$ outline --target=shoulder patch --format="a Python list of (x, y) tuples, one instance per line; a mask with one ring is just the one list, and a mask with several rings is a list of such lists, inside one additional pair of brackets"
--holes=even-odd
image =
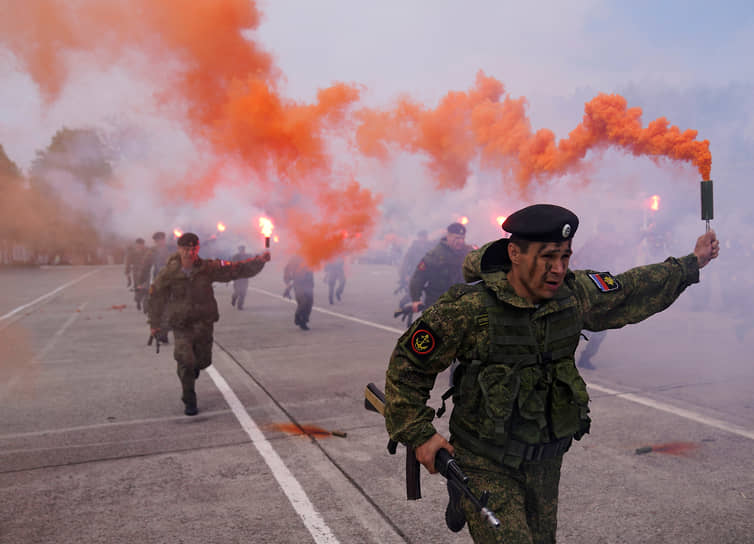
[(426, 269), (426, 265), (424, 260), (421, 260), (417, 266), (417, 269), (421, 271), (425, 271)]
[(622, 288), (619, 281), (608, 272), (603, 272), (601, 273), (589, 273), (588, 276), (593, 282), (600, 292), (607, 292), (616, 291)]
[(406, 347), (416, 356), (423, 360), (429, 357), (435, 351), (439, 344), (439, 340), (437, 336), (428, 325), (421, 320), (412, 334), (406, 339)]

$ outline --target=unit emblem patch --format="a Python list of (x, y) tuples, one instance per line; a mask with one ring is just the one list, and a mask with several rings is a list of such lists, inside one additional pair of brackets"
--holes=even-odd
[(434, 332), (424, 323), (420, 322), (415, 330), (408, 339), (407, 346), (413, 353), (423, 359), (430, 356), (434, 351), (439, 343)]

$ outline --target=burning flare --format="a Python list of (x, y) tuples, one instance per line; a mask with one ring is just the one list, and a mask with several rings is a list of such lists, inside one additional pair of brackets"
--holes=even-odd
[(225, 224), (221, 222), (218, 222), (217, 225), (217, 230), (220, 232), (225, 232), (226, 228)]
[(658, 211), (660, 206), (661, 197), (658, 195), (652, 195), (649, 199), (649, 208), (653, 211)]
[(502, 225), (505, 221), (508, 218), (505, 216), (498, 216), (496, 219), (497, 224), (501, 227), (502, 227)]
[(268, 238), (271, 236), (274, 226), (271, 220), (265, 217), (261, 217), (259, 220), (259, 224), (260, 230), (264, 237)]
[(463, 225), (467, 225), (469, 221), (468, 217), (464, 216), (462, 216), (459, 220), (459, 222)]
[(176, 228), (174, 229), (173, 230), (173, 234), (176, 239), (180, 238), (183, 234), (183, 233), (180, 229)]

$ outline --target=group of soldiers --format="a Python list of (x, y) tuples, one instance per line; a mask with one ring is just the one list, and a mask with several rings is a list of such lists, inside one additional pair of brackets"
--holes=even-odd
[[(502, 517), (503, 523), (490, 527), (477, 513), (481, 506), (450, 484), (446, 518), (451, 529), (457, 532), (467, 523), (474, 542), (555, 542), (559, 480), (563, 454), (590, 430), (588, 389), (576, 366), (575, 353), (584, 329), (597, 332), (633, 324), (667, 308), (691, 285), (699, 281), (699, 270), (719, 255), (719, 243), (713, 230), (699, 237), (691, 254), (632, 269), (614, 276), (590, 258), (586, 249), (591, 245), (599, 256), (599, 239), (584, 245), (584, 270), (571, 270), (572, 240), (580, 222), (570, 210), (549, 204), (537, 204), (512, 213), (501, 226), (509, 235), (476, 249), (465, 243), (466, 227), (458, 222), (450, 224), (441, 240), (410, 264), (428, 243), (420, 238), (405, 259), (400, 278), (406, 282), (408, 313), (423, 313), (396, 342), (386, 373), (384, 413), (390, 440), (411, 446), (416, 458), (431, 474), (443, 469), (435, 461), (442, 449), (467, 472), (469, 487), (485, 495), (485, 507)], [(189, 232), (177, 239), (178, 251), (171, 256), (164, 248), (164, 233), (154, 233), (155, 246), (147, 251), (140, 242), (130, 256), (125, 270), (135, 290), (150, 285), (146, 307), (151, 337), (158, 338), (168, 327), (174, 331), (174, 353), (186, 416), (198, 413), (195, 382), (212, 361), (213, 327), (219, 317), (212, 282), (242, 281), (259, 273), (270, 259), (269, 251), (252, 257), (240, 250), (233, 262), (199, 258), (199, 237)], [(314, 273), (301, 257), (292, 257), (283, 270), (287, 296), (294, 289), (297, 302), (294, 324), (307, 331), (313, 301)], [(432, 422), (436, 412), (427, 405), (437, 374), (454, 365), (451, 392), (453, 402), (448, 439), (437, 432)], [(332, 263), (326, 271), (330, 303), (341, 297), (346, 278), (340, 263)], [(234, 290), (232, 304), (243, 306), (243, 297)], [(143, 298), (137, 297), (137, 308), (143, 309)], [(404, 272), (414, 266), (409, 279)]]
[[(170, 255), (174, 252), (174, 248), (168, 246), (165, 233), (157, 230), (152, 237), (154, 246), (147, 248), (143, 238), (137, 238), (132, 246), (127, 249), (125, 257), (125, 273), (127, 280), (127, 287), (133, 291), (137, 310), (148, 313), (149, 297), (149, 288), (152, 282), (156, 278), (158, 273), (166, 264)], [(166, 327), (160, 337), (161, 343), (168, 343)]]
[[(573, 442), (590, 433), (589, 396), (574, 357), (583, 330), (602, 331), (638, 322), (668, 307), (691, 285), (699, 282), (699, 270), (719, 255), (719, 243), (713, 230), (699, 237), (691, 254), (632, 269), (614, 276), (597, 262), (585, 270), (571, 270), (572, 240), (579, 224), (578, 217), (566, 208), (540, 203), (510, 214), (501, 227), (510, 235), (470, 251), (463, 262), (463, 278), (428, 306), (396, 343), (386, 373), (384, 414), (391, 441), (407, 445), (430, 473), (446, 470), (440, 464), (440, 449), (450, 454), (467, 475), (470, 489), (485, 500), (475, 502), (448, 479), (449, 500), (445, 516), (450, 530), (459, 531), (466, 524), (475, 543), (555, 543), (557, 521), (558, 489), (563, 457)], [(453, 402), (448, 439), (437, 432), (433, 423), (436, 412), (426, 404), (439, 373), (455, 364), (451, 392)], [(426, 274), (431, 260), (426, 256), (417, 266), (412, 278), (424, 279), (425, 298), (431, 281)], [(489, 523), (492, 517), (479, 515), (481, 507), (498, 515), (502, 523)]]

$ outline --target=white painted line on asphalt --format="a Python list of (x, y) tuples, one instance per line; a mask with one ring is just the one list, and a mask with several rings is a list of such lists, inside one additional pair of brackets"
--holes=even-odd
[(87, 277), (100, 271), (100, 269), (96, 269), (85, 274), (77, 278), (30, 302), (14, 309), (2, 316), (0, 316), (0, 321), (7, 319), (29, 307), (50, 297), (63, 290), (64, 289), (81, 281)]
[(80, 305), (66, 321), (61, 328), (57, 330), (36, 357), (37, 361), (41, 361), (54, 346), (57, 341), (65, 331), (77, 318), (89, 302), (85, 302)]
[(337, 539), (310, 501), (306, 493), (248, 413), (241, 402), (225, 380), (215, 368), (211, 366), (206, 371), (220, 391), (244, 430), (251, 440), (272, 472), (274, 477), (317, 544), (339, 543)]
[[(401, 335), (406, 331), (403, 330), (383, 325), (373, 322), (321, 308), (315, 306), (312, 310), (322, 313), (343, 319), (386, 331), (396, 333)], [(250, 289), (283, 301), (289, 303), (296, 304), (296, 302), (281, 296), (281, 295), (261, 289), (252, 287)]]
[[(754, 440), (754, 432), (736, 426), (721, 420), (701, 415), (691, 411), (653, 400), (634, 394), (617, 391), (592, 383), (587, 384), (596, 390), (609, 394), (619, 396), (624, 399), (652, 408), (677, 415), (693, 421), (707, 425)], [(330, 315), (376, 328), (401, 334), (406, 331), (393, 328), (324, 309), (315, 307), (314, 310)], [(295, 304), (295, 302), (271, 292), (257, 288), (251, 288), (260, 293)]]
[(588, 383), (588, 387), (604, 393), (608, 394), (658, 410), (676, 415), (692, 421), (706, 425), (750, 439), (754, 440), (754, 431), (750, 431), (731, 424), (724, 421), (698, 414), (692, 411), (630, 393), (625, 393), (592, 383)]

